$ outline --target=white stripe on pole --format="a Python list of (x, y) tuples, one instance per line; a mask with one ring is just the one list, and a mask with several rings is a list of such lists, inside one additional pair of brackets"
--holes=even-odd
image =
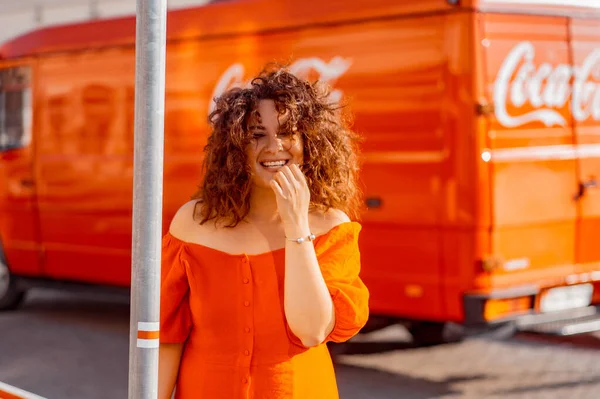
[(160, 277), (164, 145), (164, 109), (166, 49), (166, 24), (167, 0), (137, 0), (136, 19), (136, 60), (134, 166), (133, 197), (131, 304), (129, 363), (129, 399), (156, 399), (158, 394), (158, 339), (152, 341), (151, 345), (144, 341), (140, 346), (138, 339), (139, 325), (156, 327), (159, 319), (160, 305)]
[(138, 322), (138, 330), (141, 331), (159, 331), (159, 322)]
[(159, 339), (139, 339), (138, 337), (136, 345), (139, 348), (149, 349), (154, 348), (159, 348)]

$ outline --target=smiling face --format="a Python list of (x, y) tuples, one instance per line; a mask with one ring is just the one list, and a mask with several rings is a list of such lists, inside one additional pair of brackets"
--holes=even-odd
[(247, 157), (252, 174), (252, 181), (255, 186), (270, 189), (269, 183), (273, 177), (283, 166), (295, 164), (301, 165), (303, 161), (303, 142), (300, 134), (296, 134), (284, 130), (286, 125), (287, 115), (278, 113), (273, 100), (260, 100), (257, 109), (257, 114), (249, 119), (248, 130), (252, 139), (246, 150)]

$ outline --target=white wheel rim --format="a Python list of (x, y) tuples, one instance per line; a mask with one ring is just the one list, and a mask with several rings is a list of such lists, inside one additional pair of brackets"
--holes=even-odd
[(7, 265), (4, 262), (0, 260), (0, 298), (4, 297), (7, 293), (9, 288), (9, 273)]

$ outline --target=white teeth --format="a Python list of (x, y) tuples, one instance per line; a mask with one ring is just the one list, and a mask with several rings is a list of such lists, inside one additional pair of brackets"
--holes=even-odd
[(281, 167), (285, 165), (287, 161), (283, 160), (284, 161), (280, 161), (262, 162), (261, 164), (266, 167)]

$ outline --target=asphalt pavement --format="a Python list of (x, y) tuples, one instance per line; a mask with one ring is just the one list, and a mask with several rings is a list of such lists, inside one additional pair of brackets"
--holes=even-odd
[[(335, 357), (341, 399), (454, 399), (458, 398), (561, 399), (600, 399), (600, 335), (587, 335), (565, 338), (522, 334), (509, 338), (484, 336), (472, 338), (462, 343), (424, 348), (413, 347), (407, 332), (400, 327), (395, 326), (359, 338), (348, 345), (346, 354)], [(82, 295), (39, 290), (32, 293), (22, 309), (12, 312), (0, 313), (0, 381), (29, 391), (49, 399), (86, 399), (127, 398), (129, 306), (126, 298), (113, 295)]]

